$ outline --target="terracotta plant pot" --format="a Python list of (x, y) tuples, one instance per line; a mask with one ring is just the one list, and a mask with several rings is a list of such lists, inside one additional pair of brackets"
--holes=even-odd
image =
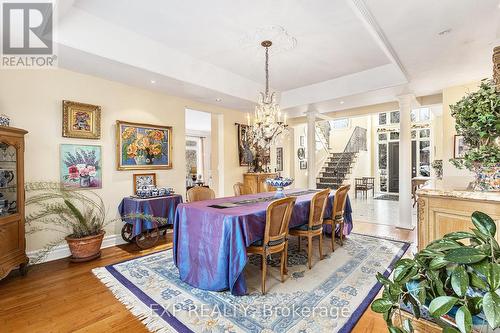
[(80, 238), (72, 238), (69, 236), (65, 238), (68, 244), (71, 254), (70, 260), (74, 262), (83, 262), (92, 260), (101, 256), (101, 252), (100, 250), (105, 232), (101, 231), (98, 235), (96, 235)]

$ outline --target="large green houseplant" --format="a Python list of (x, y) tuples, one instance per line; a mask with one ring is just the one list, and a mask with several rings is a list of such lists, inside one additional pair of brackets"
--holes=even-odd
[[(371, 306), (371, 310), (382, 314), (391, 333), (414, 332), (411, 319), (403, 319), (400, 312), (402, 307), (408, 306), (417, 320), (423, 311), (427, 309), (431, 316), (438, 319), (447, 314), (454, 319), (457, 325), (450, 325), (443, 321), (438, 321), (443, 327), (443, 332), (457, 332), (468, 333), (472, 331), (473, 317), (477, 321), (476, 315), (483, 314), (489, 326), (494, 329), (500, 327), (500, 246), (495, 239), (496, 227), (495, 222), (486, 214), (479, 212), (473, 212), (472, 221), (475, 227), (471, 232), (453, 232), (433, 242), (415, 255), (413, 259), (407, 258), (400, 260), (396, 263), (392, 280), (379, 273), (376, 278), (384, 287), (382, 297), (374, 301)], [(403, 323), (402, 327), (397, 327), (396, 322)], [(467, 240), (470, 244), (466, 245)]]
[(496, 89), (495, 83), (491, 80), (482, 80), (479, 89), (475, 92), (468, 94), (455, 104), (450, 106), (452, 115), (455, 119), (456, 123), (455, 127), (458, 135), (462, 135), (469, 149), (462, 158), (449, 160), (458, 168), (465, 168), (476, 173), (476, 184), (479, 190), (500, 190), (500, 93)]

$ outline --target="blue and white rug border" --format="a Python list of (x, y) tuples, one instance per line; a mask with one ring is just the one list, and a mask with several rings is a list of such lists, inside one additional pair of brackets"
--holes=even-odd
[[(103, 267), (96, 268), (92, 270), (93, 274), (101, 281), (128, 310), (144, 324), (149, 331), (163, 333), (177, 332), (182, 333), (192, 333), (192, 331), (176, 318), (172, 315), (120, 273), (112, 266), (157, 254), (166, 250), (160, 250), (146, 255), (125, 260)], [(383, 285), (377, 282), (367, 295), (367, 296), (350, 317), (338, 333), (346, 333), (351, 332), (354, 327), (380, 290)], [(395, 264), (399, 259), (403, 257), (411, 245), (411, 243), (404, 241), (389, 238), (363, 234), (353, 233), (357, 235), (387, 240), (404, 244), (403, 246), (382, 275), (387, 277), (391, 274)], [(156, 312), (156, 317), (152, 312)], [(152, 307), (153, 304), (158, 306)]]

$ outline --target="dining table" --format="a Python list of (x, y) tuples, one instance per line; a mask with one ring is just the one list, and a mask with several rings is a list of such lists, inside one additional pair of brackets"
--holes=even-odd
[[(180, 279), (193, 287), (205, 290), (218, 291), (229, 290), (234, 295), (245, 295), (247, 291), (245, 277), (243, 273), (247, 260), (246, 248), (263, 237), (266, 220), (266, 209), (271, 201), (275, 200), (273, 192), (269, 192), (233, 197), (227, 197), (189, 203), (181, 203), (177, 207), (174, 223), (173, 246), (173, 260), (179, 271)], [(311, 198), (320, 190), (289, 189), (285, 191), (285, 196), (295, 196), (296, 200), (288, 227), (293, 228), (308, 222)], [(344, 218), (344, 229), (335, 231), (347, 235), (352, 231), (352, 211), (349, 197), (347, 197)], [(333, 203), (335, 192), (329, 194), (325, 210), (324, 217), (329, 217), (332, 212)], [(325, 227), (325, 233), (332, 233), (329, 225)]]

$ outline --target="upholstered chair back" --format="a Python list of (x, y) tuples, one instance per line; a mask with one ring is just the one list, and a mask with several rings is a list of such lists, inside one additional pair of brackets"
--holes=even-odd
[(201, 201), (206, 200), (210, 200), (215, 198), (215, 192), (211, 189), (206, 187), (198, 186), (192, 188), (187, 191), (187, 201), (190, 202)]

